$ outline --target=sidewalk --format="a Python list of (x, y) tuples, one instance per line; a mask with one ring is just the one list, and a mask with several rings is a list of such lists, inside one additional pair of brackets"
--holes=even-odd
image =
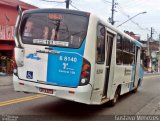
[(13, 76), (0, 76), (0, 86), (8, 86), (13, 84)]
[[(160, 96), (157, 97), (152, 100), (150, 101), (152, 102), (150, 102), (139, 111), (135, 114), (138, 115), (160, 115)], [(156, 75), (160, 75), (160, 73), (159, 72), (147, 73), (149, 72), (144, 72), (144, 77), (152, 76)]]
[(135, 114), (138, 115), (160, 115), (160, 96), (158, 97), (157, 97), (154, 99), (139, 111)]

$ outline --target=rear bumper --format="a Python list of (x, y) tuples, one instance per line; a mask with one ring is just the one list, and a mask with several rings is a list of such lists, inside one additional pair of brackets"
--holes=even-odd
[[(76, 88), (63, 87), (48, 85), (36, 83), (23, 80), (20, 80), (17, 76), (13, 75), (13, 79), (14, 89), (16, 91), (26, 92), (37, 93), (44, 94), (52, 96), (54, 96), (65, 99), (78, 102), (88, 104), (92, 103), (91, 102), (91, 94), (92, 88), (90, 84), (89, 84), (85, 86), (79, 86)], [(39, 91), (39, 88), (54, 89), (53, 94), (49, 94), (43, 93)], [(69, 93), (69, 91), (73, 91), (76, 93), (72, 94), (74, 93)]]

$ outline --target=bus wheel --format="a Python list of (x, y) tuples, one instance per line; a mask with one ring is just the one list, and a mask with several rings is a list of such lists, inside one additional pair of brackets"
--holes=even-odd
[(114, 105), (116, 104), (120, 94), (120, 87), (118, 87), (115, 93), (114, 98), (110, 101), (110, 105), (112, 106), (116, 106)]
[(138, 90), (138, 86), (136, 86), (136, 87), (133, 91), (133, 93), (136, 93)]

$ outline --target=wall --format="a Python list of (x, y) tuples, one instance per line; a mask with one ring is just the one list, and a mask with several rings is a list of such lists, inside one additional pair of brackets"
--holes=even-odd
[(0, 4), (0, 12), (1, 10), (0, 19), (0, 40), (10, 40), (14, 41), (13, 34), (14, 36), (14, 27), (16, 20), (18, 14), (17, 13), (16, 8)]

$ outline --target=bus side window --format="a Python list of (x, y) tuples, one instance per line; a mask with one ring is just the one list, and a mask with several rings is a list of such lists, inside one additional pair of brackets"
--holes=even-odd
[(117, 65), (121, 65), (123, 63), (122, 60), (123, 56), (121, 55), (123, 54), (122, 51), (122, 37), (123, 36), (119, 35), (117, 37), (117, 43), (116, 56), (116, 61)]
[(103, 25), (99, 24), (97, 28), (97, 38), (96, 53), (96, 62), (99, 64), (103, 64), (105, 60), (105, 27)]

